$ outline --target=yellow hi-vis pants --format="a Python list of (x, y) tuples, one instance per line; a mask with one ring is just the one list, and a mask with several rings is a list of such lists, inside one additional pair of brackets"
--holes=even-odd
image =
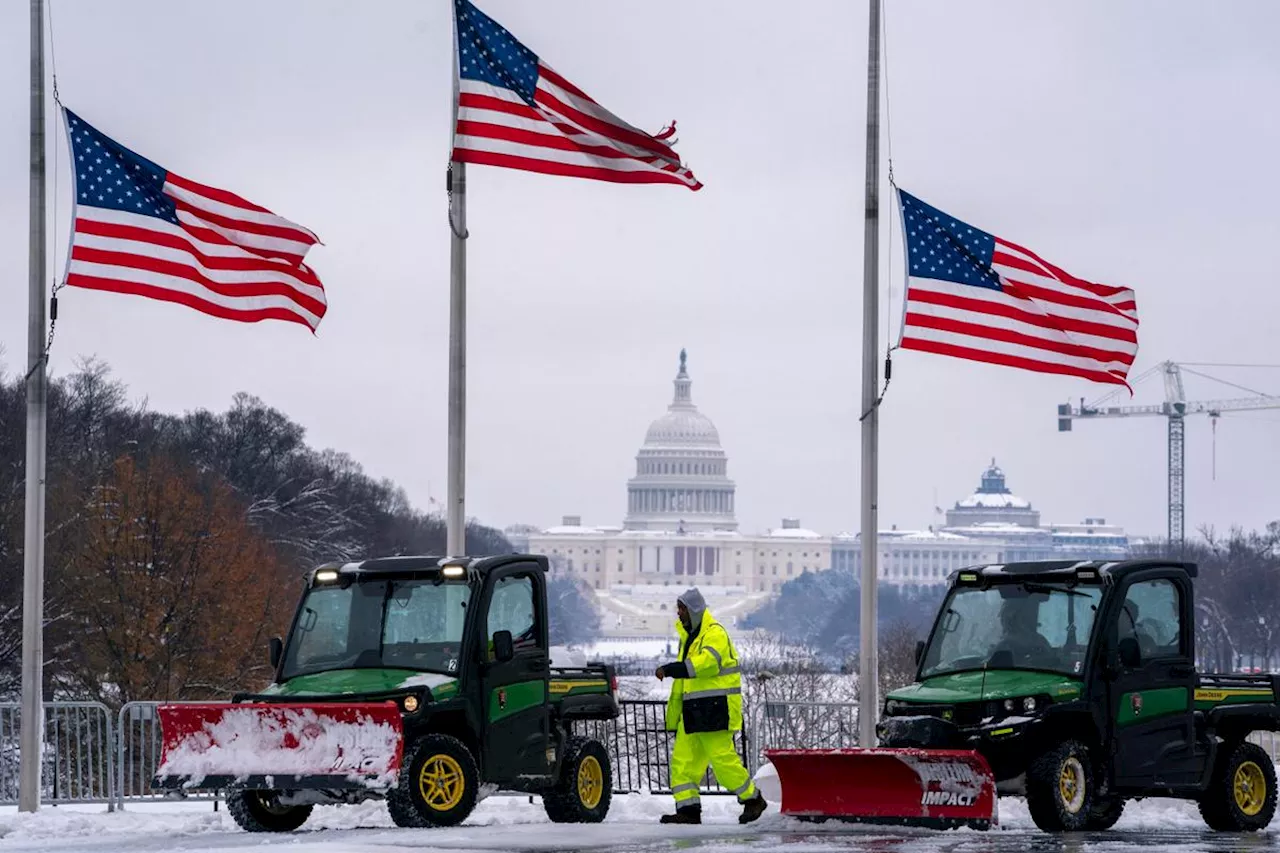
[(699, 805), (699, 787), (709, 764), (719, 784), (737, 796), (741, 803), (754, 797), (756, 789), (735, 747), (733, 731), (706, 732), (693, 734), (686, 733), (682, 722), (677, 729), (671, 761), (671, 778), (673, 795), (677, 807)]

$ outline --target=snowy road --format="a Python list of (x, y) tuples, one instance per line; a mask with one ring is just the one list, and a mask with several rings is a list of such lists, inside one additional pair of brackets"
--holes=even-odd
[(537, 802), (531, 805), (525, 798), (495, 797), (481, 804), (466, 826), (444, 830), (402, 830), (392, 827), (384, 809), (374, 802), (357, 807), (318, 809), (302, 831), (285, 835), (252, 835), (239, 830), (224, 809), (215, 812), (210, 803), (175, 803), (132, 805), (123, 813), (108, 813), (100, 806), (45, 808), (35, 815), (19, 815), (12, 809), (0, 811), (0, 851), (67, 851), (71, 853), (150, 853), (154, 851), (193, 851), (219, 853), (267, 848), (296, 853), (533, 853), (586, 850), (619, 853), (778, 851), (782, 853), (927, 853), (1092, 853), (1179, 849), (1180, 853), (1237, 853), (1280, 850), (1280, 830), (1254, 835), (1226, 835), (1206, 831), (1193, 805), (1156, 801), (1131, 804), (1117, 828), (1108, 833), (1083, 836), (1049, 836), (1034, 830), (1020, 800), (1001, 800), (1001, 828), (985, 833), (965, 830), (948, 832), (907, 831), (833, 824), (807, 825), (769, 813), (750, 829), (737, 826), (733, 803), (716, 798), (705, 802), (707, 824), (697, 827), (668, 827), (657, 824), (657, 817), (670, 807), (666, 798), (635, 795), (617, 798), (605, 824), (573, 827), (549, 824)]

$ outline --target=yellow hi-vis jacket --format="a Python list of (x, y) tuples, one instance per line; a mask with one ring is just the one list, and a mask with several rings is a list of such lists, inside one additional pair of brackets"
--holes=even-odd
[(691, 643), (682, 623), (677, 619), (677, 631), (682, 651), (680, 660), (687, 669), (687, 677), (674, 677), (665, 716), (666, 730), (675, 731), (683, 724), (684, 731), (689, 734), (719, 731), (739, 731), (742, 727), (742, 702), (740, 669), (738, 657), (726, 630), (708, 611), (703, 611), (700, 629)]

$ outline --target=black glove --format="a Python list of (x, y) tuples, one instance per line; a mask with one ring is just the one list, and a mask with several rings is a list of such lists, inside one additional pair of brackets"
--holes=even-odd
[(684, 662), (672, 662), (660, 666), (659, 670), (664, 678), (688, 678), (688, 668)]

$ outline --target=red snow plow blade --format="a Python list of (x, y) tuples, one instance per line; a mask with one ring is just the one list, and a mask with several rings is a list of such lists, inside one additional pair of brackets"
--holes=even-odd
[(214, 789), (234, 787), (287, 790), (316, 789), (390, 788), (395, 785), (403, 753), (403, 726), (399, 709), (393, 702), (381, 703), (321, 703), (309, 704), (221, 703), (168, 705), (157, 708), (162, 737), (161, 759), (152, 783), (153, 788)]
[(765, 750), (765, 755), (773, 765), (782, 793), (780, 813), (805, 819), (833, 819), (849, 821), (948, 828), (963, 826), (985, 829), (997, 824), (997, 800), (994, 775), (985, 759), (977, 752), (960, 750), (872, 749), (796, 750)]

